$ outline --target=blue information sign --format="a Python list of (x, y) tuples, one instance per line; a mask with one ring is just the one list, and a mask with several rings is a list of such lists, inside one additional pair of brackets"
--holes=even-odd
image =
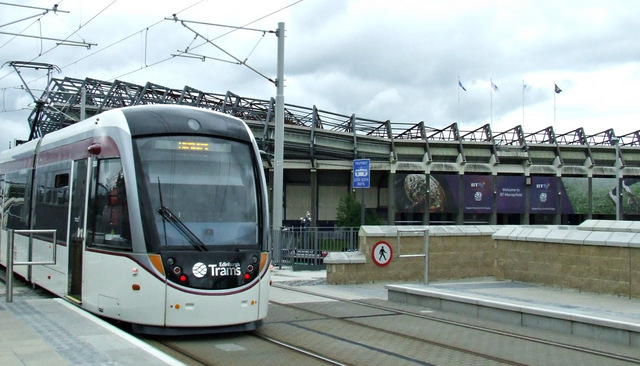
[(357, 159), (353, 161), (353, 188), (370, 188), (370, 159)]

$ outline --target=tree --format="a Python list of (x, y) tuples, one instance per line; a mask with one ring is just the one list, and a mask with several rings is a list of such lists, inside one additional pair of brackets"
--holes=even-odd
[[(343, 227), (359, 227), (361, 224), (361, 203), (356, 199), (354, 194), (350, 194), (340, 199), (337, 209), (336, 215), (338, 222), (338, 226)], [(368, 209), (365, 215), (365, 225), (378, 225), (382, 224), (382, 220), (377, 215), (374, 211)]]

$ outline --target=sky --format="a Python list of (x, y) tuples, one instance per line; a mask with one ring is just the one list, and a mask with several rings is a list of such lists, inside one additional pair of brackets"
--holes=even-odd
[[(442, 129), (456, 122), (463, 133), (489, 125), (495, 135), (521, 125), (526, 133), (533, 133), (552, 126), (558, 135), (582, 128), (591, 136), (612, 128), (618, 137), (640, 130), (640, 7), (637, 0), (556, 0), (486, 1), (470, 0), (269, 0), (194, 0), (184, 1), (58, 0), (58, 12), (45, 12), (37, 8), (51, 9), (56, 2), (5, 0), (0, 7), (0, 151), (11, 147), (14, 140), (29, 138), (28, 118), (35, 104), (27, 89), (39, 98), (47, 85), (47, 73), (42, 70), (20, 69), (23, 80), (7, 62), (24, 61), (54, 64), (61, 70), (52, 72), (54, 78), (96, 79), (111, 82), (118, 80), (143, 85), (148, 82), (180, 90), (187, 85), (207, 92), (224, 94), (229, 91), (244, 97), (267, 100), (276, 95), (276, 87), (268, 80), (277, 78), (277, 37), (272, 33), (282, 21), (285, 25), (284, 102), (367, 119), (403, 124), (423, 121), (427, 127)], [(57, 45), (61, 39), (91, 46)], [(185, 51), (206, 58), (187, 58)], [(19, 4), (34, 8), (22, 8), (7, 4)], [(251, 28), (241, 30), (224, 26)], [(556, 94), (555, 84), (563, 91)]]

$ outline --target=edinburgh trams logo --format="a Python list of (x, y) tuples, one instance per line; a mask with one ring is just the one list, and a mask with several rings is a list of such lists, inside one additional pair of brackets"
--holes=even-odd
[(211, 264), (207, 265), (201, 262), (196, 262), (192, 268), (192, 272), (194, 276), (198, 278), (202, 278), (209, 273), (211, 277), (222, 276), (237, 276), (241, 275), (241, 270), (240, 263), (222, 262), (217, 263), (219, 264)]

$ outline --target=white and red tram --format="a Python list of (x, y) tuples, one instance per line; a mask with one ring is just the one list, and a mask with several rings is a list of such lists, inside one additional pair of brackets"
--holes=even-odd
[(183, 106), (155, 105), (114, 109), (0, 153), (1, 227), (0, 263), (6, 266), (7, 230), (57, 230), (56, 244), (50, 236), (32, 235), (32, 253), (27, 234), (14, 233), (15, 261), (26, 261), (48, 258), (53, 244), (57, 246), (56, 265), (15, 266), (15, 273), (95, 314), (132, 324), (133, 331), (150, 334), (186, 334), (250, 330), (257, 328), (268, 311), (271, 250), (266, 182), (258, 147), (248, 127), (240, 119), (203, 109)]

